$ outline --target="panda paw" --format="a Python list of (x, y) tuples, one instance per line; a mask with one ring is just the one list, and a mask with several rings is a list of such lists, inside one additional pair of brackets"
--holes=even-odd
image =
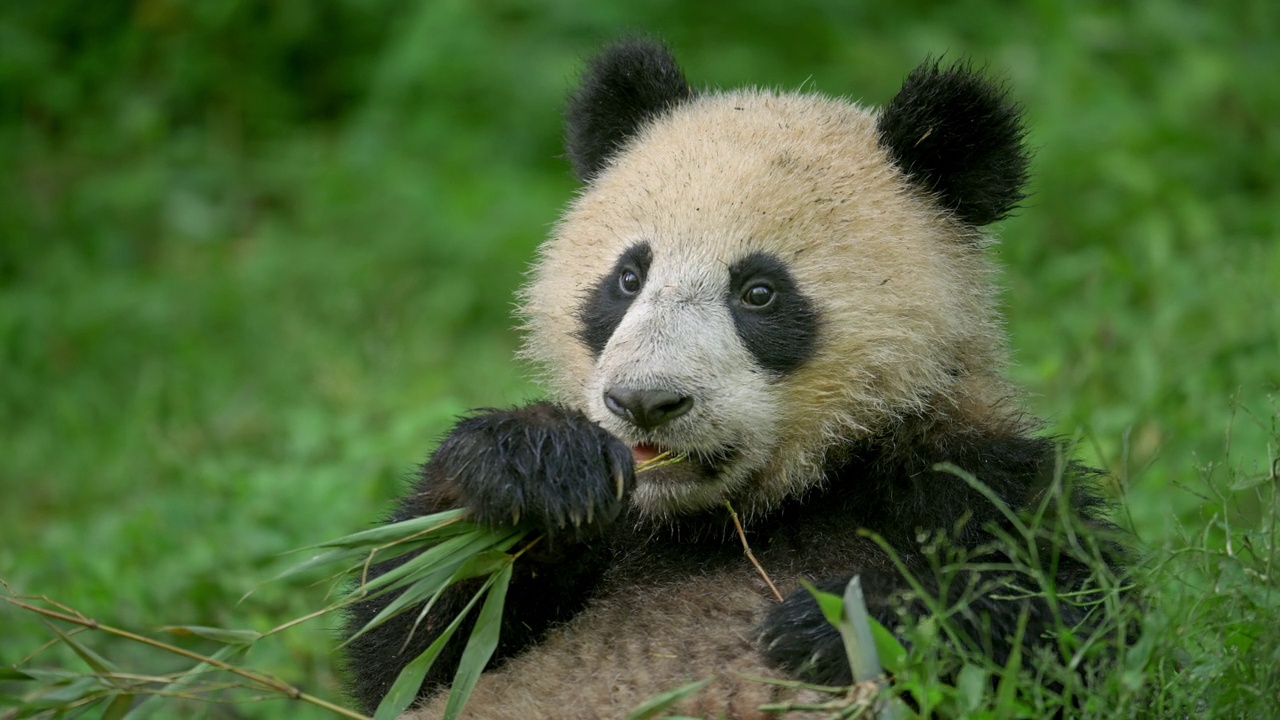
[(479, 523), (496, 527), (522, 524), (536, 527), (549, 535), (584, 538), (597, 533), (619, 517), (635, 484), (634, 462), (630, 448), (578, 411), (549, 403), (537, 403), (509, 410), (489, 410), (462, 420), (442, 443), (423, 471), (426, 483), (456, 506), (468, 508)]
[[(759, 646), (765, 659), (775, 666), (804, 681), (820, 685), (845, 686), (852, 683), (852, 673), (838, 629), (825, 619), (812, 593), (802, 588), (795, 591), (781, 603), (770, 609), (759, 629)], [(860, 575), (869, 613), (882, 624), (891, 623), (894, 616), (891, 601), (903, 582), (896, 575), (888, 572), (863, 570)], [(851, 576), (824, 579), (814, 584), (818, 590), (841, 596)]]

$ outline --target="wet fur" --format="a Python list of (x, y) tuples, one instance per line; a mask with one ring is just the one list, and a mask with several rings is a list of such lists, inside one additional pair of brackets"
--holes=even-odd
[[(1006, 353), (981, 224), (1004, 214), (1020, 199), (1027, 161), (1016, 111), (1000, 91), (963, 66), (922, 65), (883, 112), (818, 95), (751, 90), (694, 95), (666, 48), (634, 41), (608, 49), (592, 63), (568, 110), (569, 155), (585, 185), (541, 251), (521, 304), (527, 356), (540, 366), (552, 401), (474, 415), (452, 430), (390, 520), (462, 506), (496, 526), (521, 518), (552, 537), (516, 564), (497, 653), (464, 713), (474, 718), (619, 717), (656, 693), (714, 674), (716, 681), (678, 708), (684, 715), (758, 718), (758, 706), (786, 692), (743, 677), (781, 674), (829, 682), (849, 680), (837, 637), (798, 582), (805, 577), (835, 591), (859, 573), (873, 614), (893, 626), (897, 610), (925, 612), (888, 556), (860, 531), (879, 533), (931, 590), (932, 574), (917, 538), (940, 531), (993, 564), (990, 528), (1009, 528), (1004, 514), (965, 481), (934, 466), (950, 462), (978, 476), (1010, 509), (1035, 508), (1065, 485), (1063, 510), (1094, 516), (1091, 472), (1061, 458), (1056, 443), (1038, 437), (1002, 374)], [(426, 646), (471, 596), (468, 586), (450, 590), (404, 648), (413, 612), (352, 643), (353, 695), (370, 710), (404, 665)], [(1038, 643), (1053, 620), (1041, 601), (998, 599), (1004, 575), (984, 572), (957, 623), (977, 646), (1003, 659), (1020, 612), (1031, 618), (1027, 643)], [(641, 432), (602, 405), (601, 391), (616, 384), (671, 387), (695, 399), (694, 410), (661, 428)], [(783, 272), (794, 314), (743, 316), (734, 304), (744, 262), (752, 272)], [(693, 462), (636, 478), (628, 461), (629, 445), (668, 444), (705, 458), (732, 448), (723, 471), (708, 479)], [(467, 631), (464, 627), (423, 684), (426, 704), (405, 717), (437, 718)], [(753, 550), (787, 599), (779, 605), (744, 558), (722, 506), (727, 499), (744, 515)], [(615, 292), (618, 267), (643, 246), (645, 285), (632, 297)], [(1059, 589), (1084, 586), (1088, 568), (1063, 555), (1056, 566)], [(771, 344), (768, 317), (791, 317), (788, 342)], [(359, 605), (348, 622), (352, 631), (379, 610), (386, 600)]]

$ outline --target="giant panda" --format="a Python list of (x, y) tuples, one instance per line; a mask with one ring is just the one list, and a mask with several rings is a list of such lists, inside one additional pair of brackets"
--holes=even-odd
[[(460, 420), (426, 463), (388, 521), (462, 507), (488, 526), (525, 523), (551, 539), (515, 563), (496, 655), (470, 698), (467, 718), (617, 718), (653, 695), (705, 677), (715, 681), (678, 707), (685, 716), (766, 718), (758, 707), (788, 691), (749, 677), (791, 677), (830, 685), (851, 681), (841, 642), (800, 579), (837, 593), (858, 574), (873, 617), (894, 628), (901, 613), (927, 612), (903, 573), (869, 534), (881, 536), (927, 591), (932, 585), (920, 538), (944, 534), (955, 547), (980, 552), (1009, 521), (1006, 511), (1037, 507), (1063, 483), (1073, 488), (1066, 509), (1098, 523), (1090, 470), (1063, 458), (1058, 444), (1042, 436), (1002, 372), (1008, 358), (984, 227), (1005, 217), (1023, 199), (1029, 164), (1020, 112), (1001, 88), (964, 64), (922, 63), (885, 107), (876, 110), (816, 93), (762, 90), (694, 91), (664, 44), (632, 39), (605, 47), (589, 64), (565, 111), (568, 158), (583, 186), (543, 246), (520, 296), (526, 355), (540, 368), (550, 399), (510, 409), (482, 410)], [(1007, 581), (997, 570), (969, 571), (970, 596), (953, 621), (1000, 662), (1009, 655), (1021, 615), (1028, 645), (1085, 619), (1082, 610), (1000, 590)], [(423, 651), (474, 592), (470, 586), (445, 595), (414, 633), (412, 611), (349, 644), (352, 695), (367, 710), (376, 706), (406, 663)], [(453, 639), (425, 680), (414, 718), (439, 717), (466, 632)], [(1060, 593), (1090, 585), (1088, 565), (1065, 554), (1052, 560)], [(725, 502), (740, 514), (752, 550), (782, 595), (780, 602), (744, 555)], [(347, 621), (352, 632), (390, 602), (386, 597), (357, 604)], [(636, 475), (635, 465), (664, 451), (684, 461)], [(998, 504), (939, 463), (969, 471), (1000, 500)]]

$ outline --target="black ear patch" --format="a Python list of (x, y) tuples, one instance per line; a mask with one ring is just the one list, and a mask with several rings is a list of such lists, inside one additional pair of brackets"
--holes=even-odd
[(589, 62), (580, 87), (569, 98), (566, 109), (566, 146), (575, 175), (583, 182), (590, 181), (613, 155), (648, 121), (691, 97), (692, 92), (672, 53), (662, 44), (647, 40), (627, 40), (610, 45)]
[(1022, 192), (1028, 176), (1029, 155), (1023, 143), (1025, 135), (1020, 108), (1010, 101), (1004, 88), (974, 72), (968, 63), (958, 62), (943, 69), (937, 60), (927, 60), (910, 73), (900, 91), (880, 113), (877, 123), (881, 141), (895, 162), (919, 188), (934, 194), (942, 205), (964, 222), (978, 227), (1005, 218), (1026, 195)]

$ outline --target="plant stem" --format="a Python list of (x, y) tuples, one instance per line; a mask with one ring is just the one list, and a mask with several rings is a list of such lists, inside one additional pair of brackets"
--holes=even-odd
[(60, 612), (30, 604), (17, 597), (2, 597), (4, 601), (12, 605), (48, 618), (65, 622), (92, 630), (97, 630), (209, 665), (234, 674), (285, 697), (311, 704), (352, 720), (370, 720), (369, 717), (304, 692), (298, 688), (269, 676), (234, 666), (226, 662), (125, 630), (102, 624), (62, 605), (67, 612)]
[(745, 532), (737, 514), (730, 502), (726, 500), (724, 504), (728, 511), (744, 550), (745, 555), (753, 565), (770, 589), (778, 602), (783, 602), (783, 597), (774, 584), (767, 573), (754, 555), (745, 536)]

